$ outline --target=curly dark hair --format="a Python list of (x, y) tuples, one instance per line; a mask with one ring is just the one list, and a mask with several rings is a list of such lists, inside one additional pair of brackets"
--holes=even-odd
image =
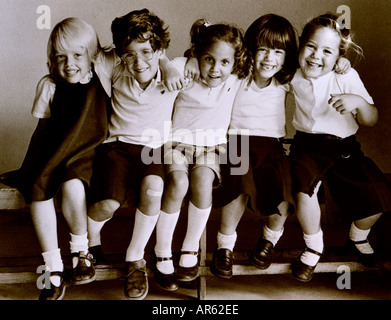
[(168, 48), (170, 40), (169, 36), (168, 27), (164, 27), (164, 21), (147, 9), (133, 11), (121, 17), (114, 19), (111, 26), (111, 29), (116, 52), (121, 57), (124, 49), (134, 40), (141, 42), (149, 41), (154, 51)]

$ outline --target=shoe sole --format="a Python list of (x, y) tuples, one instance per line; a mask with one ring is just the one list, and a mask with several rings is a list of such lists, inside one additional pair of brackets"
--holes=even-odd
[(130, 297), (125, 294), (124, 294), (127, 299), (130, 300), (143, 300), (147, 295), (149, 291), (149, 284), (147, 281), (146, 291), (142, 296), (136, 297)]
[(210, 267), (210, 270), (212, 274), (216, 276), (224, 279), (228, 279), (232, 278), (233, 274), (232, 273), (230, 274), (225, 274), (221, 273), (216, 269), (212, 267)]
[(77, 285), (82, 285), (90, 283), (96, 280), (96, 276), (95, 274), (92, 278), (83, 280), (78, 280), (80, 281), (74, 280), (72, 278), (72, 284)]
[(267, 264), (262, 264), (264, 265), (259, 264), (258, 260), (257, 260), (253, 257), (252, 257), (249, 259), (251, 264), (255, 267), (262, 270), (265, 270), (269, 268), (271, 264), (271, 262), (270, 262)]

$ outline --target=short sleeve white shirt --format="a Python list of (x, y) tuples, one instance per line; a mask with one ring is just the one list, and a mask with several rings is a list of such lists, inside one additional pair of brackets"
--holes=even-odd
[[(114, 68), (112, 79), (112, 110), (109, 127), (109, 137), (106, 142), (118, 140), (128, 143), (143, 145), (153, 148), (161, 147), (169, 138), (170, 133), (173, 105), (179, 91), (175, 91), (171, 92), (166, 89), (161, 81), (161, 75), (160, 70), (145, 90), (141, 89), (138, 83), (126, 69), (123, 64), (117, 64)], [(185, 61), (178, 59), (173, 59), (173, 65), (179, 72), (183, 73)]]
[(203, 81), (191, 81), (189, 85), (180, 92), (175, 102), (173, 118), (173, 129), (172, 140), (192, 145), (203, 146), (215, 146), (227, 142), (227, 133), (231, 117), (233, 102), (241, 82), (236, 75), (230, 75), (226, 81), (217, 87), (210, 87)]
[(267, 87), (259, 88), (253, 80), (249, 85), (247, 81), (243, 81), (236, 96), (233, 107), (232, 115), (229, 134), (237, 134), (244, 130), (248, 130), (248, 134), (252, 136), (260, 136), (280, 138), (286, 136), (285, 121), (285, 106), (286, 96), (289, 89), (289, 85), (282, 85), (273, 77), (271, 82)]
[(293, 120), (293, 124), (296, 130), (310, 133), (329, 134), (344, 138), (355, 134), (359, 127), (356, 121), (354, 113), (342, 115), (333, 108), (328, 102), (332, 94), (355, 94), (359, 95), (372, 105), (374, 101), (365, 88), (356, 70), (352, 69), (347, 74), (338, 74), (331, 72), (323, 76), (316, 79), (306, 79), (300, 69), (297, 71), (291, 83), (295, 99), (296, 105)]

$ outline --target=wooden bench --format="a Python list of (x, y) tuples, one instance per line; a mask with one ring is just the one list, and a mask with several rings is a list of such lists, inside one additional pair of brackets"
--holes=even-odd
[[(246, 243), (240, 247), (234, 252), (235, 263), (233, 267), (233, 275), (256, 275), (279, 274), (286, 274), (291, 272), (291, 263), (300, 253), (302, 246), (297, 248), (276, 248), (273, 262), (269, 268), (265, 270), (260, 270), (248, 264), (248, 257), (255, 243), (259, 233), (250, 240), (244, 238), (242, 242), (250, 241), (253, 243)], [(43, 262), (39, 257), (17, 258), (10, 257), (7, 261), (5, 266), (0, 267), (0, 284), (23, 283), (32, 283), (37, 281), (38, 274), (35, 271), (37, 266)], [(206, 229), (203, 234), (200, 243), (200, 264), (199, 277), (197, 280), (197, 297), (201, 300), (207, 299), (207, 279), (212, 276), (208, 266), (212, 258), (218, 226), (219, 216), (213, 212), (215, 223)], [(350, 272), (358, 272), (369, 270), (352, 258), (343, 254), (341, 248), (336, 248), (327, 248), (326, 252), (316, 269), (315, 273), (336, 273), (341, 265), (349, 268)], [(0, 212), (8, 212), (21, 211), (28, 213), (28, 207), (25, 203), (23, 198), (17, 190), (0, 184)], [(98, 281), (118, 279), (124, 277), (123, 268), (123, 263), (101, 265), (96, 268)], [(246, 228), (254, 226), (254, 221), (250, 219), (247, 226), (243, 221), (242, 232), (238, 226), (238, 241), (244, 236)], [(390, 270), (390, 264), (388, 261), (385, 265), (385, 270)], [(297, 226), (298, 224), (295, 225), (295, 217), (292, 217), (292, 225)], [(150, 275), (154, 274), (149, 267), (148, 273)], [(294, 231), (300, 237), (301, 233)], [(322, 221), (322, 225), (326, 223), (328, 221)], [(390, 219), (388, 219), (388, 225), (390, 226)], [(209, 248), (206, 241), (209, 240)], [(187, 216), (185, 213), (180, 216)], [(207, 233), (209, 237), (207, 240)]]

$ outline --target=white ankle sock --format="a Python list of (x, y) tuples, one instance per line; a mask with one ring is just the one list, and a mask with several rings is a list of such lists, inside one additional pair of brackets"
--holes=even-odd
[[(369, 234), (371, 229), (365, 230), (359, 229), (352, 221), (351, 227), (349, 233), (349, 238), (354, 242), (366, 240)], [(364, 243), (362, 244), (355, 244), (355, 245), (360, 252), (364, 254), (371, 254), (375, 252), (369, 243)]]
[[(323, 233), (321, 229), (320, 231), (314, 234), (310, 235), (303, 233), (303, 237), (306, 245), (307, 247), (316, 251), (320, 253), (323, 253), (324, 244), (323, 243)], [(305, 251), (301, 256), (300, 260), (304, 263), (310, 266), (315, 266), (318, 262), (320, 258), (321, 257), (317, 255), (308, 251)]]
[[(194, 204), (189, 201), (187, 230), (185, 238), (182, 247), (182, 251), (193, 251), (197, 252), (199, 249), (199, 242), (209, 217), (211, 209), (211, 206), (205, 209), (200, 209), (194, 206)], [(179, 265), (183, 267), (191, 267), (197, 265), (197, 256), (189, 254), (182, 254), (180, 258)]]
[(235, 232), (231, 235), (226, 235), (218, 231), (217, 238), (217, 248), (220, 249), (228, 249), (232, 251), (233, 251), (236, 241), (237, 237), (237, 233)]
[(126, 256), (126, 261), (137, 261), (143, 259), (144, 255), (145, 246), (146, 246), (155, 227), (159, 216), (159, 214), (152, 216), (147, 216), (137, 209), (135, 215), (135, 220), (132, 237), (131, 241), (127, 249)]
[[(71, 238), (70, 245), (70, 249), (71, 253), (77, 253), (81, 251), (85, 253), (89, 252), (88, 251), (88, 242), (87, 233), (83, 235), (75, 235), (71, 233), (70, 234)], [(78, 262), (78, 257), (74, 257), (73, 256), (72, 261), (73, 268), (75, 268)], [(86, 259), (86, 265), (89, 266), (90, 262)]]
[(263, 228), (263, 238), (269, 241), (274, 245), (272, 246), (276, 246), (276, 245), (283, 233), (284, 229), (283, 229), (279, 231), (275, 231), (268, 228), (266, 224), (265, 224)]
[[(156, 226), (156, 244), (154, 250), (157, 257), (172, 257), (172, 241), (173, 235), (179, 216), (179, 211), (175, 213), (169, 214), (161, 210)], [(164, 274), (170, 274), (174, 272), (173, 260), (168, 260), (166, 261), (158, 261), (156, 266), (158, 270)]]
[(101, 245), (101, 230), (106, 222), (108, 222), (111, 218), (108, 219), (103, 221), (96, 221), (91, 218), (88, 215), (87, 220), (87, 227), (89, 243), (88, 247), (92, 247), (97, 245)]
[[(60, 250), (59, 248), (53, 250), (45, 252), (42, 253), (43, 258), (46, 266), (51, 272), (58, 271), (62, 272), (64, 269), (63, 261), (62, 260)], [(60, 285), (60, 277), (55, 275), (50, 277), (51, 283), (57, 287)]]

